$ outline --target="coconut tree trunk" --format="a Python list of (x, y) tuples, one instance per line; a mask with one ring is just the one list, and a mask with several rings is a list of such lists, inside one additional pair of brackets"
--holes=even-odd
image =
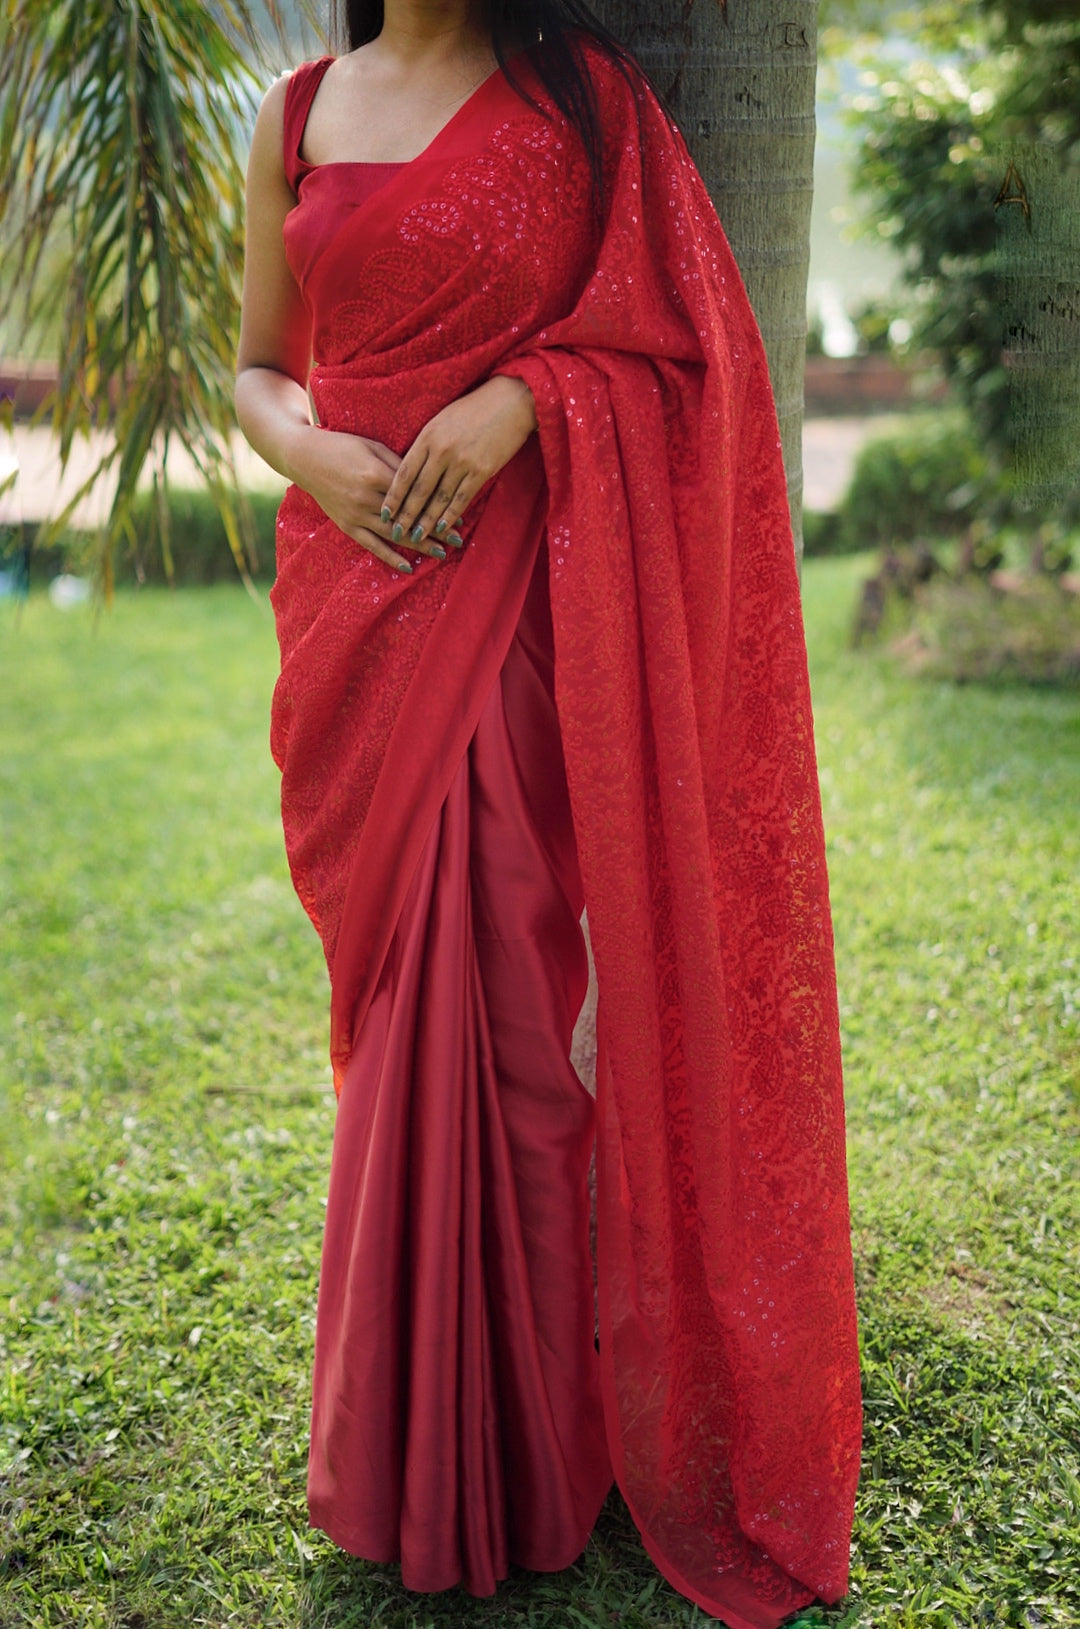
[(767, 350), (783, 442), (796, 547), (801, 554), (802, 466), (801, 446), (810, 214), (813, 175), (817, 0), (710, 0), (594, 0), (596, 13), (637, 56), (670, 104), (716, 206), (746, 284)]

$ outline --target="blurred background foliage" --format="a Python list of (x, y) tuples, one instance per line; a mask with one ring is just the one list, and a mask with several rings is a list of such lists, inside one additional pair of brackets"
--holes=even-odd
[(243, 571), (251, 562), (253, 534), (249, 507), (237, 489), (230, 456), (231, 394), (243, 253), (244, 147), (257, 100), (272, 69), (270, 40), (286, 53), (284, 19), (275, 3), (252, 5), (245, 0), (172, 0), (164, 7), (135, 0), (0, 0), (0, 149), (5, 155), (4, 187), (0, 191), (0, 257), (4, 311), (2, 349), (12, 355), (47, 347), (59, 363), (59, 381), (50, 403), (51, 420), (65, 460), (75, 439), (110, 424), (113, 434), (73, 502), (54, 518), (41, 539), (46, 545), (60, 536), (79, 497), (106, 474), (114, 475), (116, 493), (106, 525), (95, 540), (91, 567), (108, 592), (118, 545), (135, 545), (135, 490), (140, 472), (150, 469), (165, 570), (173, 568), (163, 472), (171, 443), (183, 446), (216, 504), (231, 554)]
[(807, 519), (807, 553), (881, 547), (882, 555), (855, 608), (854, 639), (890, 632), (914, 662), (941, 676), (984, 679), (995, 673), (1042, 682), (1080, 682), (1080, 473), (1080, 14), (1054, 0), (943, 0), (920, 9), (829, 1), (823, 8), (823, 50), (858, 65), (858, 88), (847, 97), (847, 124), (853, 140), (852, 184), (863, 204), (862, 231), (899, 254), (899, 274), (894, 295), (859, 314), (858, 350), (882, 345), (923, 372), (922, 386), (944, 379), (948, 405), (864, 445), (838, 512)]
[[(848, 115), (858, 142), (853, 170), (854, 184), (867, 201), (870, 228), (902, 253), (913, 347), (933, 353), (979, 437), (1007, 473), (1013, 465), (1018, 428), (1014, 381), (1007, 365), (998, 210), (1019, 207), (1031, 231), (1030, 208), (1041, 200), (1020, 196), (1007, 178), (1010, 160), (1033, 147), (1075, 186), (1076, 219), (1070, 223), (1080, 250), (1080, 14), (1069, 17), (1056, 0), (983, 0), (975, 6), (950, 2), (929, 6), (915, 23), (918, 37), (938, 58), (903, 62), (869, 53)], [(1080, 322), (1074, 343), (1080, 363)]]

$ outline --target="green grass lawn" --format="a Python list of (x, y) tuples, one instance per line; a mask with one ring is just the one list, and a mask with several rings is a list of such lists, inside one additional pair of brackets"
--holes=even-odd
[[(336, 1629), (447, 1629), (451, 1625), (657, 1629), (710, 1621), (658, 1580), (615, 1498), (580, 1563), (556, 1578), (517, 1574), (492, 1602), (406, 1595), (391, 1569), (356, 1563), (306, 1527), (303, 1495), (314, 1300), (334, 1106), (326, 1060), (326, 981), (320, 950), (287, 880), (266, 733), (276, 654), (270, 613), (234, 588), (124, 595), (96, 628), (88, 611), (57, 612), (42, 598), (0, 617), (3, 960), (0, 964), (2, 1293), (0, 1629), (177, 1629), (191, 1625)], [(802, 1623), (869, 1626), (1080, 1625), (1080, 1186), (1076, 1148), (1080, 1062), (1080, 695), (1048, 691), (953, 687), (899, 677), (882, 657), (844, 648), (854, 588), (864, 561), (812, 561), (805, 580), (839, 956), (867, 1425), (851, 1595), (840, 1608), (803, 1614)]]

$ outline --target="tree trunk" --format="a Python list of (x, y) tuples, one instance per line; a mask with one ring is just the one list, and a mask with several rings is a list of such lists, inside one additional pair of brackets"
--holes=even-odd
[(632, 49), (671, 106), (711, 195), (740, 268), (765, 342), (782, 435), (796, 549), (801, 555), (803, 385), (810, 213), (813, 175), (817, 0), (725, 0), (652, 0), (595, 0), (594, 9), (615, 35)]

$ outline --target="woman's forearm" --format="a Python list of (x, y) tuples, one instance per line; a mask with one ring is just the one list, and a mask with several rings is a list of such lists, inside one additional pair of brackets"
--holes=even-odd
[(297, 381), (277, 369), (261, 366), (247, 366), (237, 374), (234, 397), (238, 422), (247, 441), (265, 462), (288, 480), (305, 488), (309, 473), (309, 461), (306, 457), (319, 430), (312, 422), (308, 394)]
[[(238, 421), (250, 445), (272, 468), (311, 496), (338, 528), (396, 570), (410, 573), (413, 566), (391, 547), (393, 529), (381, 518), (387, 491), (401, 459), (379, 441), (351, 433), (333, 431), (313, 424), (307, 392), (294, 376), (272, 366), (249, 364), (238, 370), (234, 397)], [(421, 552), (445, 558), (445, 550), (432, 539), (410, 545)]]

